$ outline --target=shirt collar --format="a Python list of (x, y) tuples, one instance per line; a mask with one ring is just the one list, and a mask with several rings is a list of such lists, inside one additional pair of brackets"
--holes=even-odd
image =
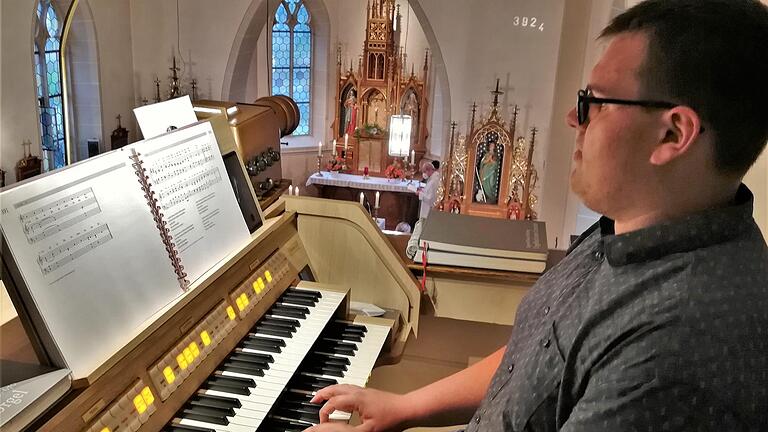
[(599, 222), (602, 237), (601, 246), (609, 263), (613, 266), (617, 266), (654, 260), (670, 254), (685, 252), (701, 248), (733, 239), (752, 225), (753, 195), (743, 183), (739, 188), (732, 204), (726, 207), (705, 210), (676, 220), (655, 225), (620, 235), (614, 235), (614, 221), (606, 217), (602, 217)]

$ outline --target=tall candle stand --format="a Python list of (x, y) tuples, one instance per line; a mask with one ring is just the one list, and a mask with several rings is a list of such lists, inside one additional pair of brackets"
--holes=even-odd
[(416, 173), (416, 164), (414, 163), (410, 163), (406, 157), (403, 157), (403, 162), (405, 169), (405, 174), (409, 185), (413, 182), (415, 173)]
[(322, 156), (318, 154), (317, 159), (317, 173), (316, 173), (318, 177), (323, 177), (323, 175), (321, 171)]

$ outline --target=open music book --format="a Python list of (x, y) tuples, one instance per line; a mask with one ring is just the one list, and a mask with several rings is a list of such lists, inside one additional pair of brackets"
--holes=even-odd
[(37, 330), (47, 351), (54, 351), (54, 361), (70, 368), (76, 379), (87, 375), (133, 338), (144, 321), (175, 299), (196, 280), (230, 252), (249, 240), (250, 235), (239, 209), (210, 125), (206, 121), (93, 158), (0, 192), (3, 253), (12, 255), (9, 266), (18, 292)]

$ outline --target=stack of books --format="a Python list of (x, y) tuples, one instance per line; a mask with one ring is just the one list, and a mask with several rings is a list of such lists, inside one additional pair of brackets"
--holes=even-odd
[(544, 273), (548, 252), (545, 224), (540, 221), (520, 221), (454, 214), (446, 212), (432, 211), (426, 219), (419, 243), (419, 249), (414, 258), (414, 262), (423, 263), (425, 254), (427, 263), (431, 265), (441, 265), (536, 273)]

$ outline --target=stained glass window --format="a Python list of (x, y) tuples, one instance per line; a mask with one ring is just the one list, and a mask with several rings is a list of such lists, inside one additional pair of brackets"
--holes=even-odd
[(34, 58), (35, 66), (36, 92), (40, 113), (41, 142), (43, 150), (47, 155), (48, 169), (53, 169), (65, 166), (67, 162), (67, 154), (64, 124), (60, 54), (61, 21), (50, 0), (40, 0), (37, 4), (35, 21), (36, 29)]
[(272, 31), (272, 95), (282, 94), (291, 97), (298, 105), (300, 112), (300, 122), (293, 135), (308, 135), (310, 131), (311, 99), (311, 75), (312, 43), (311, 18), (303, 0), (281, 0), (275, 13)]

